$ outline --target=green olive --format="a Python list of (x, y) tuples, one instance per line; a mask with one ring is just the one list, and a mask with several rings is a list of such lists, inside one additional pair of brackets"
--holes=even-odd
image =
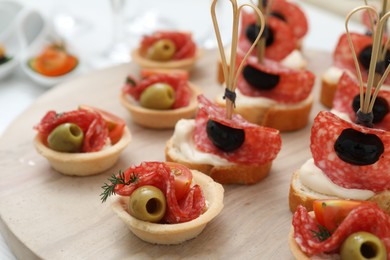
[(80, 152), (83, 142), (84, 134), (80, 127), (75, 124), (71, 123), (65, 123), (56, 127), (49, 135), (47, 139), (48, 144), (49, 148), (50, 148), (56, 151), (63, 152)]
[(387, 254), (386, 249), (383, 242), (376, 236), (370, 233), (366, 232), (357, 232), (352, 234), (346, 239), (342, 245), (340, 253), (342, 260), (347, 260), (351, 259), (358, 260), (368, 259), (375, 260), (383, 260), (387, 259)]
[(152, 60), (159, 61), (168, 61), (172, 59), (176, 51), (176, 47), (173, 41), (168, 39), (163, 39), (156, 41), (149, 49), (147, 54), (147, 58)]
[(162, 110), (171, 108), (175, 101), (175, 92), (173, 88), (169, 85), (164, 83), (156, 83), (151, 85), (143, 91), (140, 97), (140, 102), (141, 106), (146, 108)]
[(153, 186), (147, 185), (138, 188), (130, 195), (128, 207), (130, 215), (140, 220), (151, 222), (158, 222), (164, 217), (166, 209), (166, 200), (163, 192), (159, 189)]

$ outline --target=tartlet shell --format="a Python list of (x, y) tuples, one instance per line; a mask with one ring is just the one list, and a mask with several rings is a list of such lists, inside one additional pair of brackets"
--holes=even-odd
[(85, 153), (64, 153), (55, 151), (49, 148), (42, 142), (41, 135), (37, 134), (34, 139), (34, 145), (38, 153), (45, 157), (56, 171), (66, 175), (77, 176), (87, 176), (100, 173), (110, 168), (118, 161), (120, 154), (127, 146), (131, 140), (131, 135), (129, 129), (125, 126), (123, 133), (122, 138), (114, 145), (97, 152)]
[(215, 182), (208, 176), (196, 170), (192, 170), (193, 178), (193, 182), (201, 186), (207, 202), (207, 210), (197, 218), (188, 222), (176, 224), (162, 224), (146, 222), (132, 217), (127, 210), (128, 197), (119, 197), (112, 205), (112, 209), (122, 220), (137, 237), (147, 242), (155, 244), (163, 244), (167, 245), (172, 244), (179, 244), (183, 242), (194, 238), (200, 234), (208, 223), (216, 216), (220, 213), (223, 208), (223, 202), (224, 190), (221, 184)]
[(157, 110), (145, 108), (141, 107), (136, 101), (132, 102), (128, 97), (127, 99), (127, 94), (123, 93), (121, 94), (120, 99), (122, 104), (130, 113), (134, 122), (142, 126), (150, 128), (159, 129), (165, 129), (174, 128), (177, 121), (183, 118), (193, 118), (196, 112), (198, 107), (197, 96), (201, 94), (201, 90), (191, 83), (189, 81), (188, 84), (191, 90), (191, 97), (190, 102), (188, 106), (176, 109), (162, 110)]
[(180, 69), (189, 71), (192, 70), (197, 60), (202, 56), (203, 52), (201, 49), (197, 48), (196, 52), (194, 56), (195, 57), (185, 59), (170, 61), (156, 61), (145, 58), (140, 52), (140, 48), (137, 48), (132, 51), (131, 55), (134, 62), (138, 64), (141, 68), (148, 69)]

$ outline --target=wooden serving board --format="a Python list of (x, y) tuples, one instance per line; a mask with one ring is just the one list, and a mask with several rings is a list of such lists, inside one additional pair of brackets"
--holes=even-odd
[[(287, 237), (291, 223), (291, 214), (288, 207), (288, 193), (291, 174), (311, 156), (309, 148), (310, 125), (300, 131), (282, 134), (283, 148), (274, 162), (270, 175), (259, 184), (248, 186), (230, 185), (225, 187), (224, 210), (205, 229), (197, 238), (177, 246), (161, 246), (149, 244), (140, 240), (132, 234), (112, 211), (109, 203), (102, 204), (100, 200), (101, 186), (111, 174), (143, 161), (155, 160), (164, 161), (164, 143), (172, 134), (172, 130), (159, 131), (142, 128), (132, 123), (131, 117), (119, 101), (120, 90), (125, 78), (128, 73), (138, 74), (138, 67), (132, 63), (90, 73), (58, 86), (41, 97), (18, 118), (5, 132), (0, 141), (0, 230), (14, 254), (21, 259), (117, 259), (132, 258), (143, 259), (160, 258), (243, 259), (292, 259), (287, 242)], [(119, 162), (110, 170), (100, 175), (89, 177), (70, 177), (62, 175), (50, 168), (48, 162), (35, 151), (32, 142), (35, 132), (32, 128), (49, 109), (63, 111), (75, 109), (79, 104), (87, 104), (105, 109), (125, 118), (133, 136), (133, 140), (122, 155)], [(209, 98), (214, 98), (218, 93), (222, 93), (221, 87), (216, 83), (217, 52), (207, 52), (199, 63), (192, 75), (191, 80), (199, 86)], [(331, 56), (326, 53), (307, 51), (305, 55), (309, 62), (309, 69), (319, 75), (331, 64)], [(317, 112), (324, 108), (318, 103), (319, 76), (315, 88), (316, 102), (311, 114), (311, 122)]]

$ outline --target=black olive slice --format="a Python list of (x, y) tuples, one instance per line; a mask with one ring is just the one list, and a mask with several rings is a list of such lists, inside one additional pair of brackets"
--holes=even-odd
[(271, 74), (261, 71), (250, 65), (246, 65), (243, 70), (243, 76), (246, 81), (253, 87), (260, 90), (270, 90), (276, 87), (278, 84), (280, 80), (280, 76)]
[(347, 128), (349, 129), (344, 129), (334, 144), (334, 148), (338, 157), (345, 162), (355, 165), (369, 165), (373, 164), (379, 160), (384, 151), (384, 147), (383, 143), (379, 137), (373, 134), (365, 134), (351, 128)]
[[(369, 70), (370, 62), (371, 61), (372, 45), (370, 45), (366, 47), (359, 53), (358, 58), (358, 60), (365, 70)], [(385, 62), (378, 62), (376, 66), (376, 72), (382, 75), (383, 74), (385, 69), (389, 64), (390, 57), (390, 53), (387, 49), (385, 60)]]
[[(252, 43), (256, 40), (257, 36), (258, 35), (260, 31), (260, 27), (258, 25), (254, 24), (249, 24), (251, 25), (248, 25), (245, 32), (246, 32), (246, 36), (248, 40)], [(267, 26), (265, 26), (263, 34), (261, 37), (265, 37), (266, 39), (266, 45), (267, 47), (273, 44), (274, 38), (273, 31)]]
[(226, 152), (230, 152), (235, 150), (239, 148), (243, 143), (245, 139), (245, 131), (242, 129), (238, 129), (227, 126), (217, 122), (213, 120), (209, 120), (206, 126), (206, 130), (208, 137), (216, 147)]
[(287, 22), (286, 18), (281, 13), (277, 12), (271, 12), (270, 15), (275, 17), (285, 22)]
[[(389, 112), (389, 105), (386, 99), (383, 98), (379, 96), (378, 95), (374, 103), (373, 111), (373, 123), (375, 124), (381, 122), (384, 118)], [(352, 107), (355, 113), (359, 110), (360, 106), (360, 96), (359, 94), (354, 97), (352, 104)]]

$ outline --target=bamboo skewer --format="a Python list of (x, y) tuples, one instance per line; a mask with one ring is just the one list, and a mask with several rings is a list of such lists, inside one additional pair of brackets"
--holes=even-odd
[[(381, 50), (383, 33), (387, 21), (390, 16), (390, 12), (387, 12), (380, 17), (374, 8), (369, 6), (364, 6), (353, 9), (348, 15), (346, 19), (345, 25), (348, 42), (351, 49), (360, 87), (360, 108), (357, 114), (357, 123), (361, 123), (371, 127), (373, 118), (372, 111), (376, 98), (382, 85), (390, 72), (390, 63), (387, 67), (383, 74), (375, 80), (375, 77), (379, 75), (376, 72), (376, 67)], [(367, 86), (364, 92), (364, 85), (358, 59), (353, 44), (348, 27), (351, 16), (359, 11), (363, 10), (366, 9), (371, 15), (371, 11), (377, 16), (377, 22), (372, 32), (373, 42), (371, 57), (368, 74)], [(370, 118), (371, 122), (366, 122), (366, 118)], [(386, 44), (383, 48), (387, 49)], [(386, 8), (385, 3), (384, 8)], [(373, 93), (373, 88), (375, 89)], [(365, 119), (358, 118), (360, 117)]]
[[(236, 0), (228, 0), (231, 2), (233, 11), (232, 41), (230, 53), (230, 66), (228, 66), (221, 36), (217, 19), (215, 8), (218, 0), (213, 0), (211, 7), (211, 14), (214, 28), (218, 44), (218, 48), (220, 53), (221, 58), (221, 62), (226, 85), (225, 94), (224, 98), (226, 99), (226, 117), (231, 120), (234, 108), (234, 103), (235, 89), (238, 79), (238, 78), (247, 59), (259, 40), (264, 30), (265, 20), (263, 15), (259, 9), (254, 5), (249, 3), (238, 6)], [(236, 58), (238, 42), (238, 28), (241, 10), (246, 6), (252, 8), (257, 15), (261, 23), (260, 31), (256, 39), (248, 51), (245, 55), (238, 68), (236, 70)]]

